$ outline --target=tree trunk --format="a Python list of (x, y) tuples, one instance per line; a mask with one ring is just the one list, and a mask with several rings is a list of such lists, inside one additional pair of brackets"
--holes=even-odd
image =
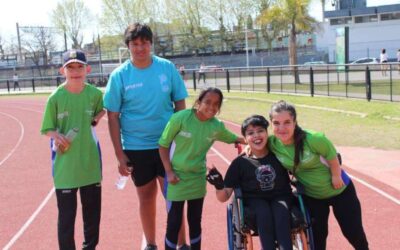
[(296, 36), (296, 27), (294, 23), (292, 23), (292, 27), (290, 32), (289, 45), (289, 64), (292, 65), (292, 69), (294, 78), (295, 84), (300, 84), (300, 80), (299, 75), (297, 64), (297, 55)]

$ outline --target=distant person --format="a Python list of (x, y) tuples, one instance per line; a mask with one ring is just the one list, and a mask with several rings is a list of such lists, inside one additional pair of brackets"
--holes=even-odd
[[(127, 163), (131, 162), (133, 166), (132, 179), (135, 185), (139, 201), (139, 213), (143, 231), (147, 244), (145, 250), (156, 250), (156, 228), (158, 221), (156, 217), (156, 206), (158, 186), (163, 190), (165, 173), (158, 149), (158, 141), (167, 123), (174, 112), (185, 109), (186, 105), (185, 99), (188, 95), (187, 91), (178, 71), (173, 63), (167, 60), (151, 54), (153, 43), (153, 34), (148, 24), (134, 23), (125, 28), (124, 41), (130, 52), (130, 58), (113, 71), (109, 78), (104, 97), (104, 104), (107, 110), (110, 135), (117, 161), (118, 170), (121, 175), (127, 176), (131, 174)], [(181, 232), (181, 245), (186, 245), (183, 226)]]
[(18, 73), (14, 73), (13, 77), (14, 87), (14, 92), (18, 86), (19, 91), (21, 90), (19, 84), (19, 78), (17, 74)]
[(244, 139), (236, 135), (225, 127), (224, 123), (219, 120), (215, 117), (220, 111), (221, 106), (223, 102), (223, 95), (220, 89), (216, 88), (203, 89), (196, 100), (193, 108), (180, 111), (173, 115), (166, 126), (159, 141), (159, 152), (165, 170), (167, 181), (165, 192), (169, 205), (164, 249), (169, 250), (173, 250), (177, 249), (178, 234), (183, 218), (184, 204), (187, 203), (187, 220), (189, 225), (190, 245), (190, 250), (200, 250), (202, 234), (201, 222), (204, 198), (206, 194), (206, 157), (207, 153), (215, 141), (221, 141), (227, 143), (232, 143), (237, 142), (244, 143)]
[(203, 83), (205, 84), (206, 79), (206, 75), (205, 71), (206, 67), (204, 63), (201, 63), (200, 68), (199, 67), (198, 83), (200, 83), (201, 76), (202, 78), (203, 76)]
[(183, 80), (185, 80), (185, 66), (182, 64), (179, 68), (179, 72)]
[(84, 238), (82, 249), (95, 249), (99, 241), (99, 232), (101, 212), (101, 182), (102, 178), (100, 148), (93, 126), (97, 124), (104, 113), (103, 107), (102, 92), (94, 86), (84, 82), (87, 75), (91, 69), (86, 60), (85, 54), (79, 50), (70, 50), (63, 54), (64, 65), (60, 69), (61, 74), (65, 76), (66, 81), (58, 87), (48, 98), (41, 128), (41, 133), (51, 138), (52, 167), (58, 211), (58, 239), (59, 249), (76, 249), (74, 237), (75, 222), (77, 210), (77, 193), (79, 189), (82, 210)]
[(388, 61), (388, 57), (386, 53), (386, 49), (383, 48), (381, 51), (380, 57), (380, 61), (381, 65), (382, 76), (386, 76), (386, 73), (388, 65), (387, 66)]
[(398, 69), (398, 70), (400, 74), (400, 49), (398, 49), (397, 55)]

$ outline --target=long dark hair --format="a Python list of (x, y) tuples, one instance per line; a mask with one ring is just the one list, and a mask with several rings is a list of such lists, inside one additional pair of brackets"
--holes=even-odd
[(300, 162), (300, 160), (303, 154), (304, 146), (304, 142), (306, 135), (305, 131), (298, 125), (297, 120), (297, 115), (295, 107), (291, 104), (290, 104), (283, 100), (280, 100), (272, 105), (271, 108), (269, 115), (272, 124), (273, 113), (288, 112), (293, 119), (296, 123), (294, 131), (294, 140), (295, 150), (294, 163), (293, 172), (294, 174)]

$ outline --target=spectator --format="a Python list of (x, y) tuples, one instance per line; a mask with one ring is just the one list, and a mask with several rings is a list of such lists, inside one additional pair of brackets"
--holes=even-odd
[(21, 90), (19, 84), (19, 78), (16, 72), (15, 72), (13, 76), (14, 88), (14, 92), (18, 86), (19, 91)]
[(388, 57), (386, 53), (386, 49), (383, 48), (381, 51), (380, 57), (380, 61), (381, 65), (382, 76), (386, 76), (387, 67), (388, 67), (387, 63), (388, 61)]
[(199, 82), (200, 84), (200, 80), (202, 76), (203, 78), (203, 83), (205, 84), (206, 79), (206, 75), (205, 71), (206, 67), (204, 63), (201, 63), (199, 70), (198, 84)]

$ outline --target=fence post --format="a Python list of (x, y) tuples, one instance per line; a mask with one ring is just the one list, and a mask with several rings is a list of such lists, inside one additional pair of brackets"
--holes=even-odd
[(7, 80), (7, 85), (8, 93), (10, 93), (10, 91), (9, 80)]
[(229, 70), (226, 70), (226, 77), (227, 91), (230, 92), (230, 79)]
[(368, 66), (366, 68), (366, 76), (365, 74), (366, 80), (365, 78), (366, 82), (366, 97), (369, 102), (371, 99), (371, 83), (370, 70)]
[(196, 73), (197, 72), (193, 71), (193, 86), (195, 92), (196, 90)]
[(32, 87), (34, 93), (35, 91), (35, 85), (34, 78), (32, 78)]
[(271, 84), (270, 79), (270, 70), (271, 69), (267, 68), (267, 93), (270, 93)]
[(310, 92), (312, 98), (314, 95), (314, 76), (312, 67), (310, 67), (310, 73), (309, 71), (310, 75)]

